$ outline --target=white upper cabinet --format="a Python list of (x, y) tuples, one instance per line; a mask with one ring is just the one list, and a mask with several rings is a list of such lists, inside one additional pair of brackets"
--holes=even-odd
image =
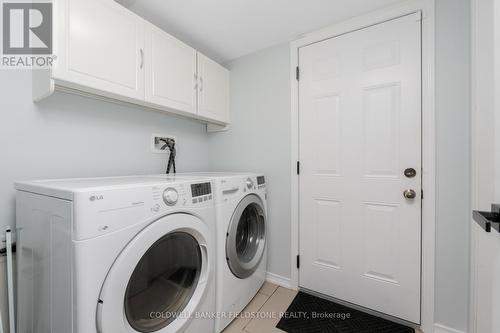
[(229, 123), (229, 88), (230, 78), (229, 71), (219, 64), (200, 53), (198, 53), (198, 73), (199, 81), (198, 88), (199, 92), (198, 99), (198, 112), (200, 116), (217, 120), (225, 123)]
[(146, 59), (146, 101), (156, 104), (194, 114), (197, 114), (196, 104), (197, 98), (196, 83), (196, 50), (190, 47), (154, 26), (149, 25), (146, 34), (146, 48), (148, 52)]
[(39, 69), (33, 71), (33, 100), (38, 101), (51, 95), (55, 90), (59, 90), (117, 101), (122, 101), (199, 120), (221, 129), (229, 123), (229, 71), (215, 62), (200, 54), (194, 49), (153, 25), (112, 0), (58, 0), (53, 2), (54, 8), (54, 54), (56, 58), (54, 67), (49, 70)]
[(68, 6), (64, 8), (59, 8), (60, 28), (59, 32), (61, 46), (57, 50), (60, 68), (55, 71), (55, 75), (58, 79), (119, 95), (131, 98), (144, 98), (144, 26), (143, 21), (123, 7), (111, 1), (103, 0), (67, 0), (57, 2), (61, 6)]

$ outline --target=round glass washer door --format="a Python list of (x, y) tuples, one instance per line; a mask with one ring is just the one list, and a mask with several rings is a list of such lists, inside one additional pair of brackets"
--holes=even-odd
[(113, 265), (103, 286), (98, 307), (98, 328), (104, 332), (154, 332), (165, 333), (176, 332), (185, 328), (191, 320), (194, 312), (203, 301), (206, 293), (209, 270), (206, 237), (209, 231), (200, 219), (191, 215), (179, 213), (167, 216), (153, 223), (137, 235), (122, 252)]
[(189, 234), (184, 232), (174, 232), (166, 235), (151, 246), (138, 263), (129, 281), (125, 294), (125, 314), (130, 325), (138, 332), (155, 332), (167, 326), (183, 311), (195, 291), (200, 275), (202, 263), (201, 251), (197, 240)]
[(231, 219), (228, 230), (226, 240), (226, 256), (229, 267), (233, 274), (240, 279), (244, 279), (252, 275), (257, 269), (264, 255), (266, 243), (266, 217), (263, 202), (257, 195), (251, 194), (242, 199), (236, 208)]

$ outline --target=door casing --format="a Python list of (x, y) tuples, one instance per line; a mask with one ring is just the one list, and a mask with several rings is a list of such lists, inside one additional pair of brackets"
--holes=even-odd
[(436, 160), (435, 137), (435, 49), (434, 45), (435, 35), (435, 0), (412, 0), (348, 20), (306, 35), (290, 43), (291, 120), (291, 237), (291, 276), (290, 283), (292, 287), (299, 288), (299, 272), (295, 264), (299, 249), (299, 179), (297, 173), (297, 161), (299, 161), (299, 111), (297, 71), (299, 50), (302, 47), (400, 17), (414, 13), (422, 18), (422, 161), (423, 173), (422, 186), (424, 193), (424, 198), (422, 202), (422, 262), (421, 285), (421, 315), (422, 323), (419, 328), (425, 333), (434, 332), (434, 319), (435, 243), (435, 221), (436, 175), (435, 164)]
[[(496, 203), (499, 199), (498, 174), (495, 174), (495, 170), (498, 166), (498, 139), (494, 130), (499, 127), (499, 99), (498, 99), (500, 71), (497, 58), (500, 46), (500, 36), (496, 32), (500, 27), (500, 0), (471, 0), (471, 7), (471, 100), (471, 137), (472, 141), (471, 158), (471, 196), (470, 205), (472, 209), (489, 211), (492, 203)], [(482, 260), (477, 237), (484, 241), (485, 234), (475, 232), (475, 223), (471, 218), (470, 227), (470, 265), (471, 269), (469, 291), (469, 333), (482, 333), (478, 331), (486, 318), (478, 318), (479, 313), (491, 318), (495, 312), (494, 306), (489, 314), (480, 311), (486, 307), (492, 306), (482, 298), (478, 286), (482, 282), (476, 271)], [(494, 72), (490, 69), (494, 67)]]

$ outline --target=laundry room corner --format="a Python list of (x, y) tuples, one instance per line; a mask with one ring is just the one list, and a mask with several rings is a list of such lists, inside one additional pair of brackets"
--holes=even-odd
[(231, 71), (231, 124), (228, 131), (209, 134), (208, 144), (210, 153), (209, 159), (210, 171), (244, 171), (261, 172), (265, 174), (268, 185), (269, 225), (268, 279), (290, 286), (291, 269), (290, 256), (291, 231), (290, 224), (290, 150), (290, 101), (289, 46), (287, 42), (237, 59), (226, 64)]

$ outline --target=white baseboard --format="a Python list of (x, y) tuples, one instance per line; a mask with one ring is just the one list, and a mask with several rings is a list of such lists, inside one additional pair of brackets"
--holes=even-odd
[(441, 324), (435, 324), (435, 326), (434, 333), (465, 333), (467, 332), (457, 330), (443, 325)]
[(282, 276), (273, 273), (267, 272), (266, 277), (266, 281), (289, 289), (297, 290), (297, 287), (292, 284), (290, 278), (286, 278)]

